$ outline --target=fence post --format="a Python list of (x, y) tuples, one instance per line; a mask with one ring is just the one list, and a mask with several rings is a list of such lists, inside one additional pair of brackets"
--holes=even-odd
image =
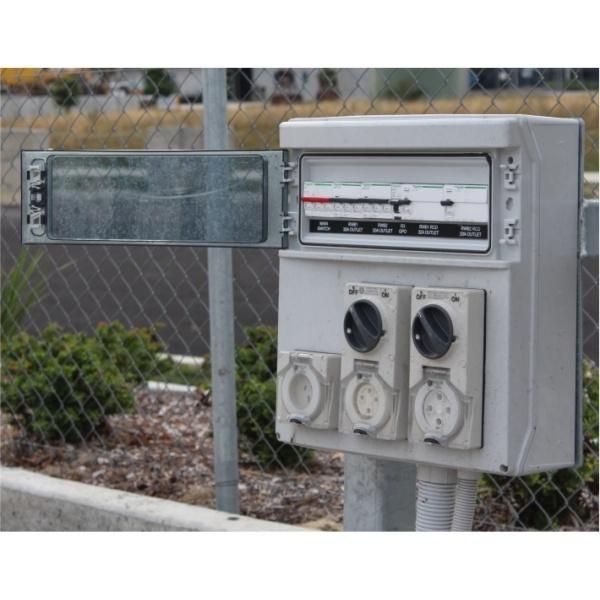
[(451, 86), (457, 98), (462, 99), (470, 92), (470, 76), (471, 70), (467, 68), (457, 68), (452, 72), (451, 79), (452, 79)]
[(344, 454), (344, 531), (415, 531), (415, 523), (416, 467), (411, 464), (376, 459), (358, 455)]
[[(208, 258), (211, 368), (212, 388), (212, 411), (214, 454), (214, 472), (216, 509), (232, 513), (239, 513), (237, 421), (236, 410), (233, 285), (232, 250), (228, 248), (208, 248)], [(203, 69), (203, 101), (204, 111), (203, 128), (205, 149), (224, 150), (228, 145), (226, 69)]]

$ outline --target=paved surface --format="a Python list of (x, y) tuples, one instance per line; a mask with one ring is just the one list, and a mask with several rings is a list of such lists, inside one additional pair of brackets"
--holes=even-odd
[[(185, 354), (201, 354), (208, 351), (209, 339), (207, 261), (206, 250), (186, 247), (64, 246), (39, 246), (45, 255), (42, 261), (46, 282), (44, 299), (32, 312), (36, 328), (55, 321), (72, 330), (90, 331), (100, 321), (119, 320), (133, 327), (160, 322), (165, 324), (161, 334), (171, 352)], [(251, 250), (234, 252), (236, 336), (242, 340), (242, 327), (259, 323), (277, 325), (278, 262), (277, 251)], [(20, 248), (20, 213), (14, 206), (2, 209), (1, 235), (2, 239), (1, 267), (3, 272), (10, 268)]]
[[(207, 352), (209, 347), (208, 296), (206, 250), (191, 248), (140, 247), (49, 246), (42, 248), (46, 254), (44, 261), (47, 283), (46, 294), (42, 303), (32, 314), (37, 326), (42, 326), (53, 321), (75, 330), (89, 331), (101, 320), (120, 320), (129, 325), (141, 326), (161, 322), (165, 324), (162, 334), (170, 352), (200, 354)], [(238, 341), (242, 339), (242, 327), (259, 323), (277, 325), (278, 264), (276, 251), (239, 250), (234, 252), (236, 331)], [(598, 333), (594, 323), (598, 323), (598, 289), (594, 282), (598, 277), (598, 259), (585, 259), (584, 265), (593, 278), (584, 272), (583, 278), (584, 298), (584, 353), (598, 364)], [(20, 213), (15, 206), (2, 209), (2, 270), (9, 268), (20, 247)]]

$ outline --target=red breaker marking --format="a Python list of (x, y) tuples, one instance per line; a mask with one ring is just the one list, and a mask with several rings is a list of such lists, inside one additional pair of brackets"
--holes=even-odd
[(331, 202), (331, 198), (327, 197), (319, 198), (321, 197), (302, 197), (302, 202), (305, 203), (327, 203)]

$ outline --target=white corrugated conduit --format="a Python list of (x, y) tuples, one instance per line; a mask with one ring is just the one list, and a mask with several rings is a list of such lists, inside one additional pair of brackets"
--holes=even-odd
[(458, 474), (456, 488), (456, 496), (453, 520), (452, 523), (452, 531), (472, 531), (473, 519), (480, 475), (481, 474), (469, 471), (459, 471)]
[(450, 531), (452, 525), (455, 501), (457, 474), (455, 470), (419, 465), (417, 469), (416, 530), (417, 531)]

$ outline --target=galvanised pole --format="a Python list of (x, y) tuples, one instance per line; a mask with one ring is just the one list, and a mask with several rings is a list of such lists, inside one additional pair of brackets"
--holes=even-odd
[[(212, 382), (212, 407), (216, 509), (232, 513), (239, 513), (239, 482), (235, 373), (235, 355), (232, 250), (228, 248), (208, 248), (210, 331)], [(226, 69), (203, 69), (204, 147), (211, 150), (225, 150), (228, 146)]]

